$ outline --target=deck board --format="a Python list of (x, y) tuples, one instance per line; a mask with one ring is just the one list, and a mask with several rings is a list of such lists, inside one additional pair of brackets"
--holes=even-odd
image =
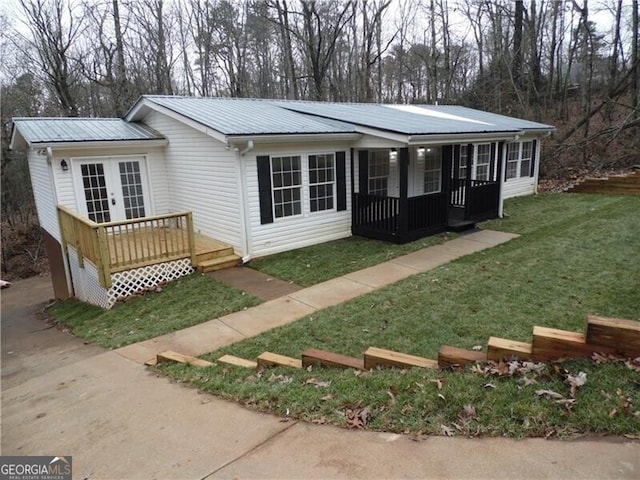
[[(147, 264), (155, 259), (159, 262), (167, 261), (167, 257), (162, 253), (168, 251), (176, 252), (171, 258), (186, 258), (190, 257), (188, 236), (186, 231), (176, 228), (166, 227), (153, 229), (149, 228), (138, 229), (132, 232), (120, 232), (116, 229), (108, 237), (107, 242), (109, 246), (110, 260), (111, 265), (117, 270), (122, 269), (134, 268), (139, 265)], [(195, 244), (196, 256), (212, 252), (226, 250), (232, 247), (221, 242), (201, 234), (195, 234)]]

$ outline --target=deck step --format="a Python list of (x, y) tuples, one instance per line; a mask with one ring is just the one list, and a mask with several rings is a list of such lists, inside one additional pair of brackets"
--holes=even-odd
[(314, 349), (308, 349), (303, 352), (302, 357), (302, 366), (305, 368), (309, 366), (316, 365), (339, 368), (351, 368), (359, 370), (364, 370), (364, 361), (362, 360), (335, 353)]
[(257, 362), (255, 361), (249, 360), (231, 355), (226, 354), (228, 355), (224, 355), (216, 360), (220, 363), (224, 363), (230, 365), (246, 368), (257, 368)]
[(364, 368), (368, 370), (379, 366), (384, 367), (388, 367), (411, 368), (415, 367), (426, 368), (438, 368), (438, 362), (434, 360), (393, 351), (374, 347), (370, 347), (364, 354)]
[(438, 366), (443, 367), (458, 366), (465, 365), (470, 363), (485, 362), (487, 361), (487, 353), (485, 352), (462, 349), (455, 347), (444, 345), (440, 349), (438, 355)]
[(258, 366), (267, 368), (272, 367), (284, 366), (298, 369), (302, 368), (302, 360), (294, 358), (269, 352), (263, 352), (257, 359)]
[(520, 360), (531, 359), (532, 355), (532, 345), (529, 343), (495, 337), (490, 337), (488, 344), (487, 355), (487, 359), (496, 361), (507, 358), (508, 359), (515, 357)]
[(212, 259), (199, 263), (197, 268), (200, 273), (206, 273), (227, 268), (231, 268), (236, 266), (240, 264), (242, 260), (239, 256), (234, 254)]
[(233, 247), (225, 247), (201, 252), (197, 252), (196, 259), (199, 264), (206, 261), (227, 256), (234, 255)]
[(157, 354), (157, 363), (180, 363), (187, 364), (199, 367), (207, 367), (213, 365), (211, 362), (197, 358), (192, 356), (186, 355), (171, 351), (164, 351)]
[(591, 315), (587, 317), (586, 337), (586, 341), (590, 344), (603, 347), (608, 347), (620, 352), (628, 354), (636, 355), (640, 354), (640, 322), (638, 321), (612, 318), (608, 318)]

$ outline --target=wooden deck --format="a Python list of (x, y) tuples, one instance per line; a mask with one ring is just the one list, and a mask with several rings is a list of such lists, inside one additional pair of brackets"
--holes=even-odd
[(201, 273), (234, 266), (239, 264), (241, 260), (234, 252), (232, 247), (216, 240), (194, 232), (192, 212), (183, 212), (136, 219), (98, 224), (63, 206), (58, 207), (64, 247), (72, 247), (77, 251), (79, 264), (82, 269), (85, 260), (91, 261), (97, 268), (101, 285), (107, 288), (111, 286), (111, 274), (157, 264), (184, 259), (188, 259)]
[[(169, 261), (190, 256), (189, 241), (184, 229), (164, 227), (162, 228), (147, 228), (123, 232), (116, 229), (109, 233), (107, 240), (112, 272), (125, 270), (155, 263), (159, 263), (160, 252), (175, 252), (170, 257), (163, 256), (161, 261)], [(196, 266), (201, 270), (211, 271), (211, 267), (233, 261), (235, 266), (240, 259), (234, 252), (232, 247), (224, 243), (201, 234), (194, 234), (194, 241), (196, 260)]]

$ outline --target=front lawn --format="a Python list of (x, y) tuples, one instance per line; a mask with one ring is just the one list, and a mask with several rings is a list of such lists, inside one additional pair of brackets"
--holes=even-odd
[(401, 245), (354, 236), (255, 259), (248, 263), (250, 267), (280, 279), (288, 281), (304, 287), (309, 286), (387, 261), (402, 255), (455, 238), (457, 234), (447, 232), (425, 238), (409, 243)]
[(222, 284), (205, 275), (193, 274), (169, 283), (158, 292), (149, 293), (141, 297), (132, 299), (123, 304), (118, 304), (110, 310), (104, 310), (98, 307), (72, 299), (55, 304), (47, 313), (57, 321), (69, 327), (75, 335), (106, 348), (117, 348), (201, 323), (260, 303), (259, 299)]
[[(358, 357), (371, 345), (435, 359), (442, 344), (466, 348), (485, 344), (491, 335), (529, 342), (534, 325), (582, 331), (587, 313), (640, 320), (640, 197), (552, 194), (511, 200), (505, 206), (510, 218), (487, 223), (486, 227), (524, 234), (509, 243), (462, 258), (431, 271), (410, 278), (340, 305), (313, 314), (296, 322), (217, 351), (204, 358), (213, 360), (226, 353), (253, 359), (265, 350), (297, 357), (307, 348), (318, 348)], [(191, 382), (198, 388), (263, 410), (320, 423), (359, 426), (398, 432), (527, 436), (597, 432), (640, 435), (640, 374), (622, 361), (611, 361), (599, 366), (585, 359), (510, 378), (475, 372), (456, 373), (441, 371), (376, 371), (355, 376), (354, 372), (315, 368), (311, 371), (273, 370), (262, 373), (219, 365), (202, 370), (181, 366), (161, 367), (171, 375)], [(567, 377), (583, 371), (588, 381), (571, 397)], [(544, 389), (561, 394), (561, 400), (534, 393)]]

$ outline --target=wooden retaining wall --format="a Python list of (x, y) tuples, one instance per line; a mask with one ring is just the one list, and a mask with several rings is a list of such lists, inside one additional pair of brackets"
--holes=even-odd
[[(368, 348), (361, 358), (348, 357), (337, 353), (314, 349), (305, 350), (299, 359), (264, 351), (255, 362), (228, 355), (219, 358), (218, 362), (239, 367), (252, 368), (265, 368), (281, 366), (299, 369), (315, 365), (327, 367), (366, 370), (389, 367), (406, 368), (439, 368), (456, 367), (471, 363), (517, 359), (521, 361), (543, 361), (589, 357), (595, 353), (616, 353), (633, 357), (640, 355), (640, 321), (602, 317), (589, 315), (583, 332), (568, 331), (534, 325), (531, 343), (495, 337), (489, 337), (486, 352), (467, 350), (445, 345), (439, 349), (438, 361), (375, 347)], [(211, 362), (168, 351), (158, 354), (157, 360), (146, 363), (179, 362), (204, 367), (212, 365)]]
[(588, 178), (570, 188), (567, 192), (574, 193), (594, 193), (618, 195), (640, 195), (640, 174), (637, 170), (626, 176), (611, 176), (607, 178), (598, 179), (592, 178)]

